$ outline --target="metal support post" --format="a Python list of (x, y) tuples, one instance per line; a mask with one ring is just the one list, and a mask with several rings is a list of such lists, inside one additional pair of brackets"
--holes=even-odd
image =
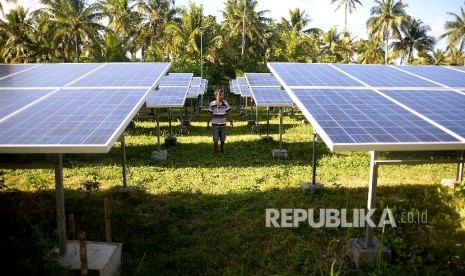
[(316, 185), (316, 148), (317, 134), (318, 133), (314, 132), (313, 143), (312, 160), (312, 185)]
[(267, 120), (266, 133), (268, 137), (269, 135), (269, 114), (270, 110), (269, 112), (269, 107), (267, 107)]
[(172, 137), (172, 119), (171, 108), (167, 109), (169, 110), (169, 137)]
[[(462, 162), (457, 165), (457, 178), (456, 180), (461, 183), (463, 181), (463, 177), (464, 163)], [(459, 159), (462, 161), (464, 160), (464, 152), (463, 149), (460, 153), (460, 155)]]
[(160, 110), (158, 107), (157, 112), (157, 133), (158, 131), (157, 140), (157, 150), (159, 151), (161, 150), (160, 137), (161, 133), (160, 126)]
[(123, 183), (123, 187), (126, 188), (127, 186), (126, 168), (126, 146), (125, 142), (124, 133), (123, 133), (120, 139), (121, 140), (122, 158), (122, 165)]
[[(368, 211), (376, 209), (376, 199), (377, 187), (378, 169), (378, 165), (376, 162), (378, 158), (378, 152), (372, 150), (371, 155), (370, 170), (370, 178), (368, 198), (367, 207)], [(373, 236), (373, 228), (367, 224), (366, 227), (366, 231), (365, 244), (368, 249), (374, 247)]]
[(63, 169), (62, 154), (56, 154), (55, 159), (55, 176), (56, 196), (57, 220), (58, 230), (59, 254), (62, 256), (66, 256), (67, 252), (66, 226), (65, 213), (64, 189), (63, 182)]
[(283, 123), (282, 116), (282, 107), (280, 107), (279, 110), (279, 150), (282, 150), (282, 127)]

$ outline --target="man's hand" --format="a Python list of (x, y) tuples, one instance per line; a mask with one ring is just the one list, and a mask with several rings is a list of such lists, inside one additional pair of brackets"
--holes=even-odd
[(207, 129), (210, 129), (210, 125), (211, 124), (207, 123)]
[(230, 126), (233, 127), (233, 121), (230, 121)]

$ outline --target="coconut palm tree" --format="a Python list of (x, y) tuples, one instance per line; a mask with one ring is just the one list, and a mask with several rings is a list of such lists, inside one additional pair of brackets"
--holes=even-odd
[(403, 0), (374, 0), (376, 5), (372, 7), (371, 12), (371, 16), (367, 23), (368, 30), (370, 37), (373, 36), (377, 37), (380, 41), (385, 40), (385, 64), (387, 64), (388, 52), (389, 41), (391, 33), (394, 38), (401, 39), (401, 27), (407, 19), (407, 15), (405, 9), (408, 5), (403, 2)]
[(464, 7), (460, 7), (460, 14), (456, 14), (451, 12), (446, 13), (454, 18), (450, 21), (446, 21), (445, 26), (446, 32), (440, 36), (441, 39), (447, 37), (449, 44), (449, 48), (453, 48), (458, 46), (459, 51), (465, 51), (465, 11)]
[(427, 32), (432, 29), (427, 25), (425, 25), (421, 19), (415, 19), (409, 16), (407, 20), (401, 27), (402, 36), (399, 41), (392, 43), (394, 50), (400, 51), (404, 51), (407, 55), (407, 59), (408, 63), (412, 62), (414, 50), (421, 51), (433, 51), (436, 41), (434, 37), (428, 35)]
[(20, 6), (14, 9), (13, 9), (5, 16), (5, 20), (0, 20), (0, 37), (2, 42), (0, 46), (4, 48), (2, 59), (7, 63), (21, 63), (31, 61), (31, 57), (36, 49), (36, 43), (32, 40), (34, 29), (27, 10)]
[(338, 6), (336, 7), (336, 11), (344, 5), (345, 7), (345, 28), (343, 29), (347, 30), (347, 20), (348, 14), (347, 16), (348, 11), (351, 15), (356, 9), (356, 6), (357, 4), (361, 6), (363, 6), (361, 2), (358, 0), (331, 0), (331, 4), (338, 3)]
[(66, 44), (71, 44), (69, 48), (74, 47), (75, 57), (75, 62), (80, 62), (80, 58), (83, 46), (86, 42), (94, 47), (101, 47), (102, 43), (99, 31), (105, 29), (98, 21), (101, 16), (98, 12), (96, 4), (88, 4), (86, 0), (41, 0), (41, 3), (45, 5), (45, 7), (39, 11), (47, 14), (49, 18), (50, 30), (57, 34), (57, 39), (59, 39)]
[(0, 11), (2, 16), (4, 16), (4, 4), (1, 2), (10, 3), (15, 3), (13, 4), (17, 3), (17, 0), (4, 0), (0, 1)]
[(436, 50), (432, 55), (432, 59), (434, 63), (434, 65), (442, 65), (446, 64), (446, 61), (447, 57), (445, 51), (444, 51), (440, 49), (436, 49)]
[(281, 18), (281, 24), (285, 24), (294, 29), (298, 32), (302, 31), (307, 25), (307, 24), (311, 22), (311, 20), (309, 16), (306, 12), (305, 10), (301, 10), (298, 8), (293, 9), (295, 10), (289, 10), (290, 20), (284, 19), (286, 18)]
[(383, 62), (383, 58), (384, 54), (382, 43), (380, 40), (375, 37), (370, 38), (372, 39), (366, 40), (359, 40), (356, 44), (358, 54), (357, 63), (370, 64), (378, 64)]
[(465, 56), (459, 48), (455, 47), (454, 48), (450, 48), (448, 54), (447, 62), (449, 65), (462, 66), (464, 65)]

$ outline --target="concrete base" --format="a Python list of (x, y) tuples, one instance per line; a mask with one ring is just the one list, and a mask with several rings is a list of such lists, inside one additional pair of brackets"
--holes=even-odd
[(389, 263), (391, 262), (391, 253), (390, 249), (383, 245), (380, 248), (380, 243), (378, 239), (374, 237), (373, 239), (374, 245), (372, 248), (367, 248), (365, 244), (365, 239), (357, 238), (353, 238), (348, 240), (347, 247), (349, 250), (351, 255), (351, 259), (354, 261), (357, 268), (366, 267), (374, 267), (379, 261), (383, 261)]
[(456, 185), (460, 185), (460, 182), (455, 179), (442, 179), (441, 182), (442, 185), (446, 187), (453, 188), (455, 188)]
[(272, 142), (273, 142), (273, 137), (269, 136), (266, 136), (262, 138), (262, 141), (267, 143)]
[(324, 185), (318, 182), (317, 181), (314, 185), (312, 182), (303, 182), (301, 186), (304, 192), (308, 192), (315, 191), (324, 190)]
[(302, 122), (302, 124), (309, 124), (309, 121), (307, 119), (303, 119)]
[(288, 153), (287, 150), (283, 149), (273, 149), (272, 152), (272, 156), (275, 157), (282, 158), (286, 158), (288, 157)]
[(190, 120), (183, 120), (182, 125), (188, 127), (186, 126), (190, 126)]
[[(102, 276), (119, 275), (121, 268), (121, 262), (122, 244), (118, 243), (108, 243), (87, 241), (86, 248), (87, 246), (88, 269), (89, 275), (98, 275)], [(80, 248), (79, 241), (67, 241), (67, 247), (68, 255), (59, 258), (59, 262), (64, 266), (70, 268), (74, 273), (79, 274), (81, 266), (80, 255)], [(53, 251), (58, 253), (58, 248), (54, 248)]]
[(259, 125), (252, 125), (252, 131), (253, 133), (257, 133), (260, 132), (261, 128), (261, 126)]
[(248, 120), (248, 122), (247, 122), (249, 126), (254, 126), (255, 124), (255, 120)]
[(167, 150), (159, 150), (161, 151), (156, 151), (152, 152), (151, 158), (153, 159), (160, 160), (166, 160), (167, 158)]
[(179, 125), (178, 132), (181, 134), (186, 134), (187, 132), (187, 127), (185, 125), (181, 125), (180, 127)]

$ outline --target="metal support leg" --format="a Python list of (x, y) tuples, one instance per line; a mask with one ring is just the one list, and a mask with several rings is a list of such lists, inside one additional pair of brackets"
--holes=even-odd
[[(378, 153), (374, 151), (373, 151), (369, 153), (371, 154), (370, 172), (370, 179), (367, 208), (368, 210), (369, 211), (376, 208), (376, 201), (377, 185), (378, 169), (378, 165), (376, 162), (378, 158)], [(365, 243), (367, 248), (371, 248), (374, 247), (373, 236), (373, 228), (367, 224), (366, 227), (366, 232)]]
[(312, 185), (316, 185), (316, 148), (317, 134), (318, 133), (314, 132), (313, 143), (312, 161)]
[(56, 193), (57, 223), (58, 227), (59, 249), (59, 254), (64, 257), (67, 253), (66, 225), (65, 216), (65, 203), (64, 198), (63, 175), (63, 171), (62, 154), (56, 154), (55, 159), (55, 179)]
[(258, 117), (258, 107), (255, 101), (256, 116), (256, 125), (258, 125), (259, 118)]
[(126, 168), (126, 147), (125, 143), (124, 132), (121, 137), (121, 141), (122, 155), (122, 165), (123, 183), (123, 187), (126, 188), (127, 186)]
[[(463, 181), (463, 177), (464, 163), (462, 162), (458, 164), (457, 171), (457, 178), (456, 180), (461, 183)], [(463, 161), (464, 159), (464, 152), (463, 149), (460, 153), (460, 155), (459, 159)]]
[(269, 107), (267, 107), (267, 121), (266, 132), (268, 138), (269, 135)]
[(157, 150), (160, 151), (161, 149), (160, 138), (161, 134), (160, 125), (160, 110), (158, 107), (157, 112), (157, 133), (158, 131), (157, 140)]
[(282, 127), (283, 123), (282, 116), (282, 107), (280, 107), (279, 110), (279, 150), (282, 150)]
[(171, 108), (167, 109), (169, 110), (169, 137), (172, 137), (172, 119)]

